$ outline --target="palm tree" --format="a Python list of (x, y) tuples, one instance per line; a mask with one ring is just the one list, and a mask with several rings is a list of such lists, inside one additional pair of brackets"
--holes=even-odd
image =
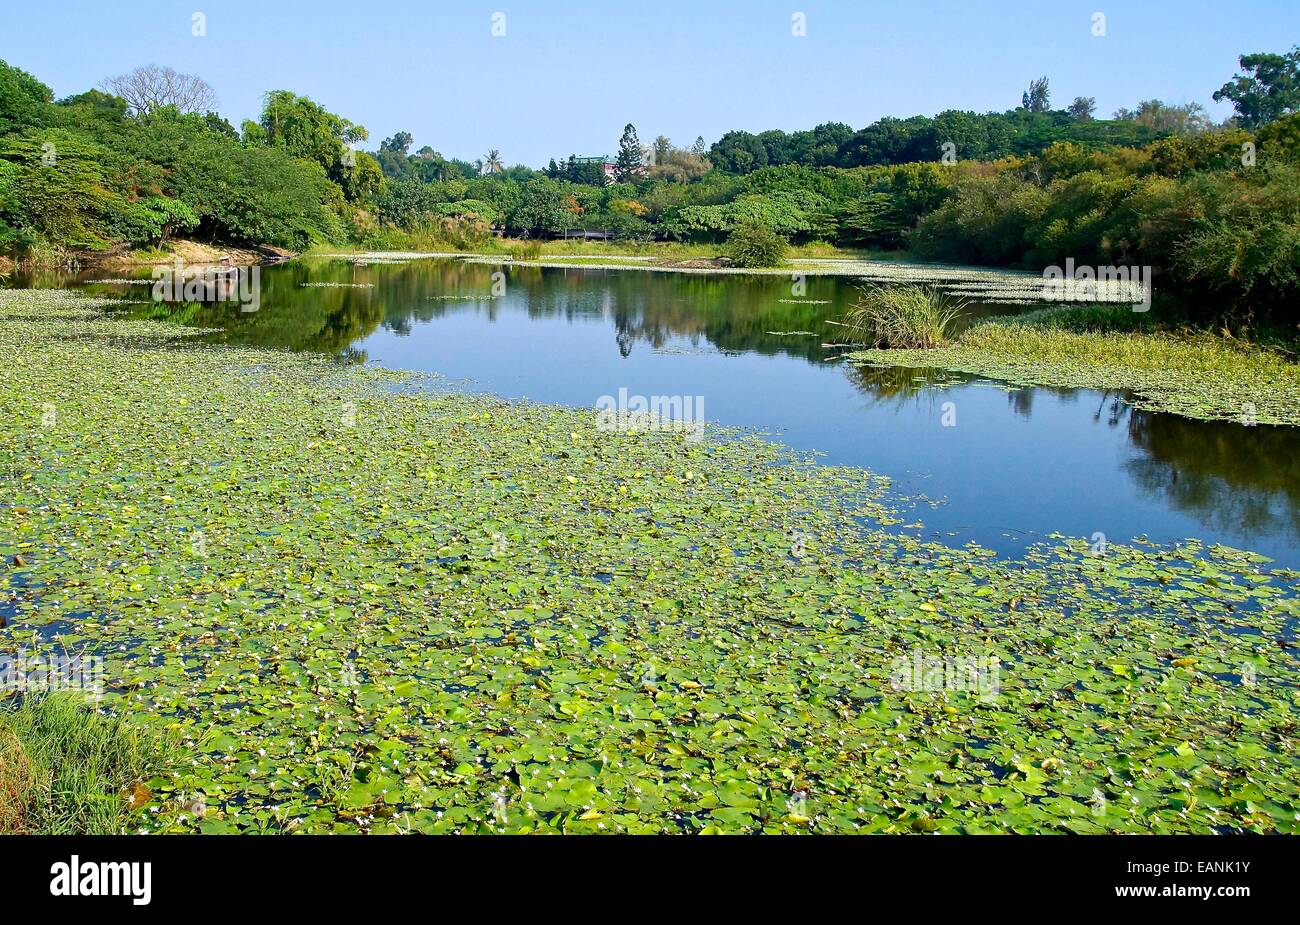
[(501, 172), (504, 168), (500, 158), (500, 153), (498, 149), (490, 149), (486, 156), (484, 167), (485, 172), (490, 173), (494, 173)]

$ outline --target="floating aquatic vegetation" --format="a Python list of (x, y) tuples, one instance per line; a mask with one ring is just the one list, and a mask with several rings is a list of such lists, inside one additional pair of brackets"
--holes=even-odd
[(374, 288), (374, 283), (354, 283), (332, 282), (307, 282), (299, 284), (301, 287), (308, 288)]
[[(898, 521), (887, 481), (862, 470), (820, 466), (773, 443), (721, 430), (698, 442), (667, 432), (601, 433), (591, 411), (400, 388), (410, 377), (369, 366), (345, 367), (321, 357), (199, 343), (174, 327), (101, 313), (102, 301), (50, 290), (0, 292), (0, 389), (1, 553), (12, 625), (0, 631), (0, 652), (40, 638), (103, 656), (110, 692), (103, 706), (184, 737), (192, 756), (174, 775), (147, 781), (150, 832), (312, 832), (1296, 832), (1300, 798), (1295, 572), (1272, 570), (1261, 556), (1220, 547), (1112, 545), (1099, 556), (1078, 540), (1053, 539), (1011, 564), (976, 546), (953, 549), (886, 529)], [(986, 668), (977, 686), (948, 668), (963, 658)]]
[(460, 256), (456, 253), (410, 252), (364, 252), (358, 253), (321, 254), (312, 256), (324, 258), (354, 261), (402, 263), (413, 260)]
[(670, 355), (695, 356), (725, 354), (726, 352), (710, 346), (692, 345), (667, 345), (653, 348), (651, 352), (655, 355)]
[(1132, 391), (1134, 406), (1206, 420), (1225, 419), (1247, 424), (1300, 424), (1300, 366), (1274, 353), (1249, 349), (1210, 335), (1178, 336), (1155, 333), (1079, 333), (1010, 319), (987, 322), (971, 327), (951, 345), (935, 350), (869, 350), (852, 354), (852, 361), (874, 365), (910, 367), (925, 366), (975, 374), (1020, 384)]

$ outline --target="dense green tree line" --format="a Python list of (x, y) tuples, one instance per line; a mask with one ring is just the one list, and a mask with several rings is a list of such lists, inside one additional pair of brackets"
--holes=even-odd
[(1192, 313), (1296, 321), (1295, 298), (1300, 289), (1300, 146), (1294, 141), (1300, 116), (1291, 115), (1255, 136), (1238, 129), (1167, 139), (1140, 149), (1114, 148), (1091, 152), (1072, 144), (1057, 144), (1037, 156), (955, 170), (948, 194), (937, 208), (920, 217), (908, 241), (919, 255), (942, 260), (1018, 266), (1037, 270), (1073, 259), (1082, 266), (1152, 266), (1159, 289), (1175, 293)]
[(355, 204), (375, 195), (384, 181), (378, 164), (368, 155), (349, 151), (349, 145), (365, 138), (365, 130), (326, 111), (309, 100), (281, 91), (269, 94), (261, 122), (245, 124), (243, 136), (216, 114), (183, 113), (168, 105), (145, 113), (131, 113), (125, 100), (94, 90), (56, 102), (50, 89), (31, 76), (0, 61), (0, 252), (51, 246), (75, 249), (100, 249), (121, 243), (138, 246), (156, 244), (169, 234), (188, 231), (223, 239), (301, 248), (317, 242), (343, 239)]
[(934, 117), (886, 118), (857, 131), (841, 123), (828, 123), (807, 131), (788, 133), (776, 130), (756, 134), (740, 131), (727, 132), (709, 151), (710, 160), (721, 169), (742, 174), (765, 167), (792, 164), (818, 167), (833, 166), (847, 168), (942, 160), (946, 144), (950, 144), (961, 159), (989, 160), (1038, 151), (1057, 141), (1069, 141), (1095, 147), (1105, 145), (1139, 145), (1155, 139), (1160, 134), (1150, 126), (1131, 119), (1104, 121), (1080, 118), (1067, 111), (1035, 112), (1023, 108), (1002, 113), (943, 112)]
[(724, 242), (743, 229), (733, 248), (779, 253), (767, 233), (795, 242), (824, 241), (850, 247), (908, 249), (935, 259), (1040, 268), (1072, 258), (1081, 265), (1151, 265), (1164, 286), (1231, 312), (1285, 313), (1297, 290), (1300, 207), (1300, 50), (1284, 55), (1244, 55), (1240, 72), (1215, 95), (1236, 107), (1236, 123), (1214, 127), (1197, 104), (1173, 106), (1149, 99), (1107, 121), (1093, 118), (1094, 101), (1077, 97), (1065, 110), (1050, 110), (1047, 80), (1032, 81), (1019, 108), (1003, 113), (944, 112), (932, 117), (886, 118), (859, 130), (833, 122), (802, 132), (729, 132), (707, 149), (703, 139), (681, 149), (662, 136), (643, 148), (632, 125), (625, 126), (614, 167), (615, 182), (607, 182), (603, 166), (571, 157), (552, 162), (545, 171), (505, 165), (496, 149), (474, 162), (446, 158), (427, 145), (411, 153), (414, 137), (402, 131), (382, 141), (372, 155), (356, 148), (368, 138), (365, 128), (287, 90), (267, 93), (261, 118), (236, 129), (215, 113), (180, 112), (175, 106), (138, 107), (97, 90), (59, 101), (34, 77), (0, 62), (0, 250), (11, 252), (46, 245), (97, 250), (119, 243), (145, 246), (182, 232), (296, 248), (350, 239), (370, 246), (481, 245), (495, 229), (520, 237), (547, 237), (578, 229), (601, 229), (624, 239)]

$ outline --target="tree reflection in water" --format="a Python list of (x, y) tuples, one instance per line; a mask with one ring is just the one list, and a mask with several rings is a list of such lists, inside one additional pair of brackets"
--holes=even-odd
[(1211, 529), (1238, 531), (1254, 535), (1283, 533), (1300, 539), (1300, 430), (1264, 425), (1248, 428), (1233, 422), (1205, 422), (1133, 409), (1129, 416), (1129, 436), (1133, 446), (1145, 455), (1136, 455), (1123, 466), (1144, 493), (1161, 497), (1171, 506), (1195, 517)]
[[(259, 311), (242, 313), (234, 303), (146, 304), (134, 310), (143, 315), (216, 330), (207, 336), (220, 341), (335, 355), (355, 363), (366, 358), (356, 346), (381, 327), (400, 336), (412, 336), (420, 325), (448, 316), (476, 313), (491, 325), (506, 313), (524, 313), (528, 318), (599, 322), (612, 328), (610, 348), (626, 359), (639, 349), (660, 350), (675, 343), (725, 353), (793, 357), (823, 368), (839, 354), (822, 346), (833, 337), (827, 321), (839, 318), (857, 295), (854, 280), (812, 276), (798, 282), (784, 276), (715, 275), (501, 266), (450, 260), (418, 260), (402, 265), (357, 266), (344, 260), (300, 260), (262, 270)], [(1007, 386), (1007, 408), (1020, 419), (1031, 419), (1036, 396), (1048, 391), (1068, 401), (1093, 395), (1097, 403), (1090, 420), (1111, 429), (1126, 426), (1132, 456), (1121, 464), (1141, 493), (1193, 518), (1214, 531), (1248, 535), (1278, 534), (1300, 539), (1300, 430), (1192, 420), (1134, 409), (1123, 392), (1099, 392)], [(944, 387), (968, 382), (974, 377), (923, 369), (840, 366), (844, 376), (871, 402), (934, 405), (946, 400)], [(148, 298), (149, 287), (90, 287), (94, 291)], [(1006, 306), (974, 304), (978, 315), (1013, 310)], [(566, 335), (539, 329), (539, 338)]]

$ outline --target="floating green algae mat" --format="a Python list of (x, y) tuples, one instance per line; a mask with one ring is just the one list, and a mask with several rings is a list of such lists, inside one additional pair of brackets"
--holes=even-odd
[(1080, 333), (1009, 319), (975, 324), (949, 346), (928, 350), (865, 350), (850, 355), (850, 360), (864, 365), (936, 368), (985, 376), (1023, 385), (1130, 390), (1136, 407), (1204, 420), (1227, 419), (1253, 424), (1300, 425), (1300, 366), (1274, 353), (1240, 348), (1221, 338), (1206, 334), (1192, 337), (1162, 334)]
[[(411, 377), (299, 355), (198, 343), (173, 327), (103, 315), (100, 302), (57, 291), (0, 291), (1, 553), (7, 576), (0, 654), (58, 648), (102, 655), (109, 689), (103, 707), (180, 734), (193, 756), (174, 775), (151, 781), (140, 830), (226, 832), (1054, 832), (1297, 831), (1300, 796), (1295, 573), (1271, 569), (1263, 557), (1223, 548), (1110, 546), (1103, 557), (1066, 538), (1036, 547), (1022, 564), (893, 534), (887, 482), (861, 470), (818, 466), (772, 443), (739, 434), (602, 433), (592, 412), (425, 390)], [(997, 666), (974, 687), (963, 674), (905, 671), (932, 662)]]

